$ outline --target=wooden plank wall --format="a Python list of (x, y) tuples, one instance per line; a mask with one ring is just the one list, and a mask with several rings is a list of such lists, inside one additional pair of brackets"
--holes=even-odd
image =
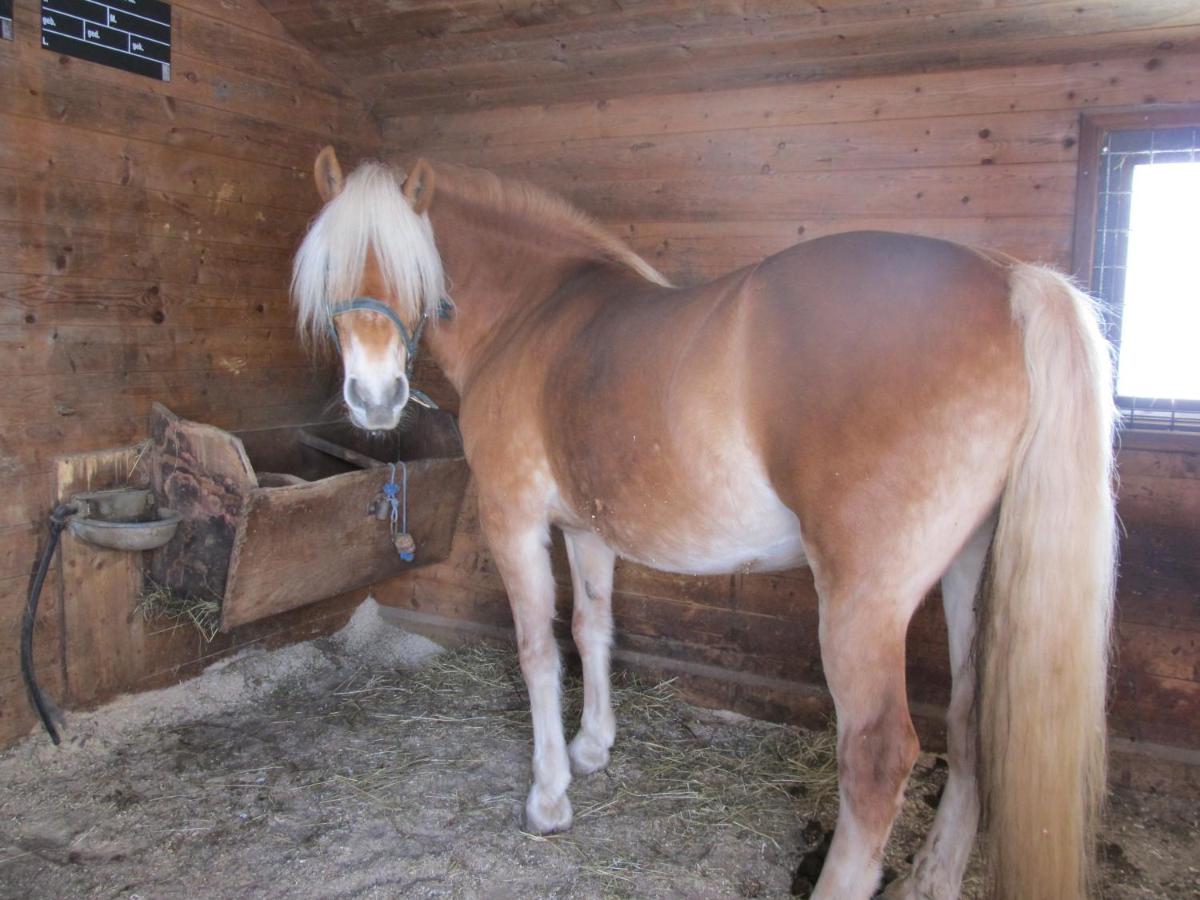
[[(673, 278), (684, 283), (717, 276), (805, 238), (859, 227), (913, 231), (992, 247), (1069, 269), (1080, 111), (1200, 100), (1200, 54), (1154, 53), (1061, 64), (1013, 66), (649, 96), (643, 93), (436, 114), (419, 112), (383, 120), (385, 145), (401, 165), (421, 156), (484, 166), (563, 192), (617, 231)], [(1167, 449), (1134, 449), (1121, 452), (1121, 512), (1125, 527), (1112, 727), (1118, 736), (1156, 744), (1200, 747), (1200, 441)], [(622, 565), (614, 601), (621, 650), (655, 657), (665, 671), (698, 673), (706, 699), (762, 715), (795, 716), (825, 708), (811, 690), (822, 683), (817, 651), (815, 597), (808, 573), (688, 579)], [(413, 621), (446, 628), (462, 622), (505, 628), (509, 622), (504, 594), (467, 505), (450, 562), (391, 584), (380, 592), (387, 602), (416, 612)], [(913, 698), (927, 712), (947, 699), (945, 632), (937, 604), (927, 604), (912, 626), (909, 676)], [(565, 593), (568, 582), (560, 553), (558, 576)]]
[[(0, 745), (32, 724), (17, 673), (17, 630), (26, 584), (52, 502), (54, 458), (63, 454), (125, 445), (145, 438), (150, 404), (158, 399), (183, 415), (232, 430), (320, 419), (335, 389), (326, 370), (314, 368), (297, 345), (287, 298), (291, 252), (318, 203), (309, 175), (315, 151), (331, 141), (351, 160), (378, 150), (380, 131), (361, 103), (254, 0), (181, 0), (173, 3), (173, 80), (166, 84), (47, 52), (39, 47), (37, 3), (16, 3), (16, 42), (0, 42), (0, 372), (6, 387), (0, 399), (0, 671)], [(185, 631), (161, 642), (160, 651), (137, 672), (139, 686), (162, 681), (248, 641), (309, 633), (343, 608), (336, 604), (244, 631), (206, 648)], [(36, 648), (44, 685), (61, 699), (64, 668), (72, 661), (62, 644), (57, 572), (46, 586)], [(72, 671), (72, 683), (86, 684), (87, 671)]]
[(1200, 48), (1200, 7), (1182, 0), (976, 0), (734, 0), (571, 0), (565, 3), (536, 0), (425, 0), (418, 4), (381, 0), (262, 0), (287, 29), (319, 53), (381, 117), (570, 102), (594, 102), (643, 95), (670, 96), (771, 84), (792, 85), (856, 77), (1008, 65), (1101, 60), (1144, 53), (1187, 53)]

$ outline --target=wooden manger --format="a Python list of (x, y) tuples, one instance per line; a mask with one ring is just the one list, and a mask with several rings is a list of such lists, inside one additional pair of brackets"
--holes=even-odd
[[(380, 436), (368, 435), (341, 423), (232, 433), (181, 418), (157, 403), (151, 421), (151, 481), (161, 502), (183, 515), (176, 539), (151, 556), (150, 576), (174, 593), (222, 598), (222, 631), (360, 587), (447, 558), (468, 475), (454, 418), (446, 412), (419, 410), (407, 428)], [(396, 553), (389, 521), (375, 513), (395, 461), (407, 467), (407, 529), (416, 542), (415, 558), (407, 563)]]

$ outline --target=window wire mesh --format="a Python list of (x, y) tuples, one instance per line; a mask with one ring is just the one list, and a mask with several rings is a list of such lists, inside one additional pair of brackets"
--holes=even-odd
[[(1200, 127), (1183, 127), (1108, 132), (1101, 145), (1098, 184), (1099, 193), (1097, 211), (1094, 261), (1091, 284), (1103, 307), (1106, 333), (1119, 355), (1131, 208), (1133, 171), (1137, 165), (1178, 162), (1200, 162)], [(1200, 402), (1158, 398), (1118, 396), (1117, 400), (1124, 426), (1151, 430), (1200, 432)]]

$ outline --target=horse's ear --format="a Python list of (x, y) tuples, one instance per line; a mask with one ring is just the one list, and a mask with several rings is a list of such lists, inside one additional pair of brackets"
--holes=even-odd
[(314, 178), (318, 192), (324, 202), (328, 202), (340, 192), (343, 186), (343, 174), (333, 146), (327, 145), (317, 155), (314, 165)]
[(429, 162), (424, 159), (419, 159), (404, 182), (403, 192), (415, 212), (419, 215), (424, 213), (428, 209), (433, 198), (436, 178), (434, 171)]

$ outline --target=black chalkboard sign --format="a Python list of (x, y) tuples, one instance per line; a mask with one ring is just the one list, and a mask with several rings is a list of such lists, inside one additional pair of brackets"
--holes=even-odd
[(13, 40), (13, 0), (0, 0), (0, 38), (7, 40)]
[(49, 50), (165, 81), (170, 81), (171, 23), (171, 6), (159, 0), (41, 0), (42, 46)]

